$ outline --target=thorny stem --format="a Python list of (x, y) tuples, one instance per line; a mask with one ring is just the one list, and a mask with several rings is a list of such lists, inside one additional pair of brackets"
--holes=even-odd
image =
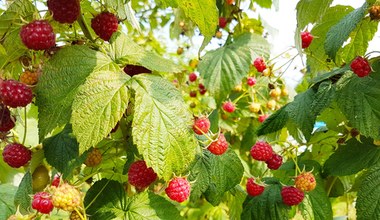
[(22, 144), (23, 145), (25, 144), (27, 131), (27, 114), (26, 107), (24, 107), (24, 132)]
[(84, 15), (83, 17), (82, 13), (78, 20), (78, 22), (84, 34), (90, 41), (94, 42), (94, 39), (90, 32), (86, 23), (84, 19)]
[(332, 181), (328, 188), (327, 192), (326, 192), (328, 196), (329, 196), (333, 186), (338, 178), (337, 176), (334, 176)]

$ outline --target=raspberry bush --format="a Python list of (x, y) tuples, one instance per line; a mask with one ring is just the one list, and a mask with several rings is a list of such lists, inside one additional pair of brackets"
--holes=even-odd
[(371, 0), (363, 1), (360, 7), (338, 5), (322, 0), (298, 0), (296, 7), (296, 27), (287, 27), (294, 40), (284, 52), (279, 52), (275, 32), (268, 28), (267, 13), (282, 5), (270, 0), (252, 1), (245, 0), (193, 1), (152, 0), (148, 1), (79, 0), (13, 0), (0, 2), (0, 146), (2, 159), (0, 219), (122, 219), (127, 217), (131, 219), (260, 219), (377, 219), (380, 211), (378, 189), (380, 150), (380, 56), (371, 40), (378, 38), (379, 2)]

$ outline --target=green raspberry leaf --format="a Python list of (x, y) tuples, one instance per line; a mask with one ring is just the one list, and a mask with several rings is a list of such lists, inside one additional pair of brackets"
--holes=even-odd
[(212, 37), (215, 33), (217, 27), (218, 21), (218, 10), (216, 4), (216, 0), (179, 0), (178, 5), (184, 12), (186, 16), (190, 18), (199, 28), (202, 34), (206, 37)]
[(286, 124), (289, 118), (289, 115), (286, 109), (288, 105), (286, 105), (271, 115), (261, 124), (257, 131), (257, 135), (259, 136), (272, 133), (277, 131), (283, 128)]
[(367, 171), (363, 181), (360, 186), (358, 193), (358, 196), (356, 204), (357, 216), (357, 220), (376, 219), (380, 219), (380, 205), (379, 201), (380, 193), (380, 181), (379, 183), (380, 175), (380, 165), (376, 165)]
[(308, 90), (304, 92), (299, 94), (295, 97), (293, 102), (289, 103), (286, 108), (286, 110), (288, 113), (289, 117), (297, 126), (302, 132), (306, 139), (306, 140), (310, 140), (311, 134), (313, 130), (316, 117), (317, 116), (313, 114), (311, 107), (315, 97), (315, 93), (317, 93), (312, 89), (308, 89)]
[(373, 144), (373, 140), (369, 138), (362, 137), (360, 142), (353, 138), (347, 141), (346, 145), (340, 145), (338, 149), (335, 153), (331, 155), (324, 165), (324, 169), (328, 174), (338, 176), (343, 176), (355, 174), (363, 169), (367, 168), (379, 161), (380, 157), (380, 148)]
[(20, 211), (26, 212), (28, 211), (31, 205), (31, 199), (30, 195), (34, 194), (33, 193), (32, 184), (32, 174), (29, 172), (31, 171), (27, 171), (22, 179), (20, 184), (15, 195), (14, 202), (15, 206), (17, 207), (19, 206), (20, 207)]
[(245, 201), (243, 205), (243, 211), (240, 219), (251, 220), (259, 220), (263, 219), (274, 220), (288, 220), (288, 213), (289, 207), (283, 204), (281, 194), (281, 184), (271, 184), (265, 188), (264, 192), (259, 196), (253, 197), (247, 196)]
[(225, 100), (232, 89), (241, 82), (244, 77), (248, 75), (249, 68), (254, 57), (261, 56), (267, 59), (269, 50), (269, 43), (262, 37), (260, 35), (247, 33), (240, 36), (232, 43), (228, 45), (207, 53), (202, 59), (198, 67), (198, 70), (205, 81), (205, 86), (209, 92), (216, 100), (218, 104)]
[[(328, 31), (326, 37), (325, 46), (326, 54), (331, 58), (335, 59), (336, 54), (343, 44), (346, 41), (350, 34), (357, 26), (363, 18), (367, 12), (368, 5), (369, 4), (365, 2), (362, 7), (356, 9), (350, 13), (341, 20)], [(356, 50), (355, 53), (357, 52)]]
[(191, 168), (191, 173), (189, 177), (189, 181), (193, 182), (191, 192), (191, 199), (194, 200), (198, 199), (203, 194), (210, 203), (215, 206), (219, 204), (225, 192), (226, 192), (233, 188), (238, 184), (239, 184), (243, 174), (244, 169), (239, 158), (235, 152), (231, 150), (229, 150), (222, 155), (214, 155), (207, 150), (205, 150), (202, 156), (199, 156), (198, 155)]
[(123, 33), (119, 32), (114, 33), (110, 40), (109, 51), (109, 57), (117, 63), (125, 65), (126, 64), (130, 64), (141, 65), (151, 70), (161, 72), (177, 73), (183, 70), (180, 66), (171, 61), (160, 56), (155, 53), (146, 50), (142, 47), (135, 43), (133, 40)]
[(0, 219), (8, 219), (8, 217), (16, 212), (13, 201), (14, 196), (16, 193), (18, 189), (19, 188), (10, 183), (5, 183), (7, 184), (1, 184), (0, 187), (0, 197), (2, 198), (0, 202)]
[(380, 80), (370, 77), (359, 78), (354, 74), (346, 74), (337, 84), (337, 94), (336, 100), (339, 107), (350, 122), (352, 126), (358, 129), (362, 135), (376, 139), (380, 139)]
[(355, 58), (355, 57), (359, 55), (363, 55), (366, 53), (369, 43), (373, 38), (378, 29), (378, 23), (371, 21), (370, 17), (366, 17), (365, 19), (361, 20), (361, 21), (354, 30), (350, 33), (349, 38), (350, 38), (350, 42), (341, 49), (338, 52), (338, 58), (337, 60), (341, 61), (343, 63), (351, 63), (349, 62)]
[(137, 194), (131, 197), (127, 195), (122, 184), (113, 180), (103, 179), (96, 182), (88, 191), (84, 199), (84, 204), (86, 208), (86, 213), (90, 215), (92, 219), (112, 220), (113, 219), (147, 219), (151, 220), (170, 219), (182, 219), (178, 211), (174, 205), (162, 197), (147, 191)]
[(51, 137), (47, 138), (43, 141), (43, 147), (45, 156), (48, 163), (60, 172), (62, 173), (65, 179), (72, 175), (72, 172), (74, 168), (84, 162), (85, 156), (79, 158), (79, 145), (72, 131), (72, 127), (69, 123), (61, 132)]
[(87, 77), (93, 72), (95, 72), (101, 69), (115, 71), (119, 69), (115, 64), (112, 64), (112, 60), (102, 53), (92, 50), (85, 46), (69, 46), (61, 49), (48, 61), (44, 64), (43, 73), (39, 79), (39, 82), (36, 89), (36, 103), (39, 108), (39, 133), (40, 141), (50, 132), (55, 128), (66, 124), (70, 122), (72, 104), (80, 86), (84, 83)]
[(333, 219), (333, 216), (331, 204), (329, 199), (324, 188), (323, 179), (319, 177), (321, 176), (316, 176), (316, 180), (317, 184), (316, 188), (312, 191), (307, 193), (305, 193), (305, 197), (303, 201), (300, 205), (300, 209), (305, 219), (313, 219), (318, 220)]
[(37, 9), (31, 1), (27, 0), (14, 0), (9, 6), (6, 11), (7, 12), (2, 13), (0, 17), (0, 36), (4, 36), (8, 31), (12, 31), (13, 29), (18, 28), (18, 25), (11, 25), (14, 24), (21, 24), (21, 17), (27, 21), (31, 21), (34, 17), (29, 15), (32, 14), (37, 11)]
[(194, 158), (195, 152), (197, 145), (194, 134), (190, 129), (192, 124), (192, 117), (186, 106), (180, 93), (170, 82), (158, 76), (146, 74), (142, 74), (132, 77), (132, 87), (135, 92), (135, 103), (134, 116), (132, 124), (132, 130), (133, 140), (148, 166), (153, 168), (158, 175), (166, 180), (170, 179), (174, 173), (182, 173)]
[[(307, 66), (310, 67), (310, 72), (314, 74), (317, 73), (332, 69), (336, 65), (328, 61), (328, 57), (326, 54), (324, 45), (326, 40), (326, 35), (330, 28), (338, 23), (342, 18), (354, 9), (350, 6), (344, 6), (339, 5), (332, 7), (327, 9), (327, 10), (321, 21), (316, 24), (311, 31), (311, 35), (315, 36), (312, 43), (307, 50), (312, 51), (312, 55), (307, 55)], [(307, 16), (307, 13), (304, 14)]]
[(129, 76), (121, 71), (122, 72), (100, 71), (91, 73), (84, 84), (80, 86), (72, 105), (72, 115), (71, 122), (73, 126), (73, 131), (80, 145), (80, 153), (95, 145), (110, 133), (122, 116), (128, 106), (129, 96), (129, 92), (126, 85), (130, 78)]
[(306, 0), (300, 0), (297, 5), (296, 10), (297, 8), (297, 20), (298, 24), (297, 25), (299, 29), (302, 29), (310, 23), (315, 23), (321, 20), (321, 19), (326, 12), (333, 0), (316, 0), (312, 1)]

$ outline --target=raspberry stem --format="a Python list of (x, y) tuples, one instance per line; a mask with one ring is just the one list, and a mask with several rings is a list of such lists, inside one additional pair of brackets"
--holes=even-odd
[(94, 42), (94, 39), (90, 32), (86, 23), (84, 19), (84, 16), (81, 14), (79, 17), (78, 22), (84, 34), (90, 41)]
[(27, 128), (27, 114), (26, 107), (24, 107), (24, 131), (22, 145), (24, 145), (26, 140)]
[(76, 208), (73, 209), (77, 212), (77, 213), (79, 216), (81, 220), (87, 220), (85, 213), (83, 216), (82, 213)]

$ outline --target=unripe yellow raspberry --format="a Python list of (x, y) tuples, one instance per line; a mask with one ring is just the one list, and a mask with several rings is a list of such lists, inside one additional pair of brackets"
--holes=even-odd
[(303, 172), (297, 176), (295, 180), (295, 184), (296, 188), (297, 188), (302, 191), (306, 191), (308, 192), (314, 190), (316, 186), (316, 180), (314, 176), (311, 172)]
[(52, 198), (54, 207), (67, 211), (74, 211), (74, 209), (80, 206), (82, 197), (80, 191), (73, 186), (68, 184), (69, 183), (62, 183), (57, 187), (52, 187)]
[(25, 84), (30, 85), (35, 85), (38, 81), (38, 73), (36, 72), (32, 72), (27, 70), (21, 74), (20, 77), (20, 81)]
[(97, 148), (93, 148), (91, 152), (89, 152), (85, 161), (85, 165), (89, 167), (94, 167), (101, 163), (102, 159), (102, 155), (99, 149)]

